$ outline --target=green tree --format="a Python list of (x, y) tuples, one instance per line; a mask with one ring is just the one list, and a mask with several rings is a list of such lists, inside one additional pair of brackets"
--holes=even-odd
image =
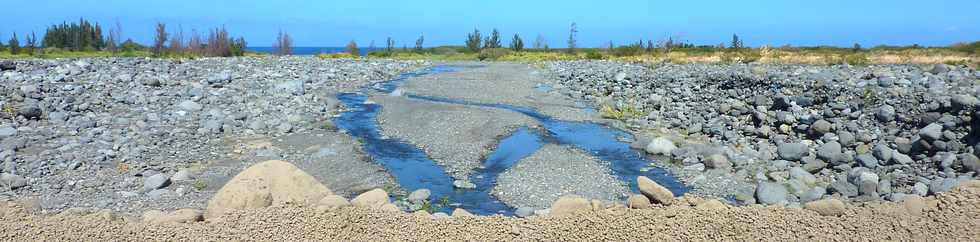
[(852, 46), (852, 50), (855, 52), (858, 52), (862, 50), (862, 46), (858, 43), (854, 43), (853, 48)]
[(486, 39), (484, 42), (484, 48), (491, 48), (489, 49), (496, 48), (501, 48), (501, 44), (498, 30), (497, 29), (493, 29), (490, 35), (486, 37)]
[(19, 54), (20, 50), (20, 45), (16, 32), (14, 32), (11, 38), (8, 42), (9, 49), (11, 54), (15, 55)]
[(573, 54), (574, 54), (576, 50), (577, 40), (577, 32), (578, 34), (577, 23), (573, 22), (570, 27), (570, 31), (568, 41), (568, 50), (567, 48), (568, 53)]
[(164, 44), (166, 43), (168, 38), (168, 34), (166, 31), (166, 24), (158, 22), (155, 29), (155, 34), (153, 52), (154, 56), (162, 56), (164, 52), (165, 48)]
[(732, 40), (730, 44), (729, 48), (735, 50), (739, 50), (743, 48), (743, 43), (742, 41), (737, 34), (733, 34)]
[(416, 40), (415, 45), (415, 51), (418, 52), (422, 52), (423, 48), (424, 40), (424, 35), (420, 35), (418, 39)]
[(345, 50), (346, 52), (353, 56), (359, 56), (359, 52), (357, 44), (354, 40), (352, 40), (346, 45)]
[(516, 52), (523, 51), (524, 48), (524, 44), (522, 39), (521, 38), (518, 34), (515, 34), (511, 42), (510, 47), (513, 51), (518, 51)]
[(479, 52), (481, 48), (482, 36), (479, 30), (474, 28), (474, 32), (470, 33), (467, 38), (465, 43), (468, 50), (475, 53), (475, 52)]
[(393, 54), (395, 46), (395, 41), (390, 37), (389, 36), (386, 40), (386, 42), (385, 53), (389, 56), (391, 56)]
[(27, 54), (30, 55), (34, 55), (37, 47), (37, 41), (36, 36), (34, 32), (30, 32), (32, 33), (30, 35), (26, 35), (26, 46)]

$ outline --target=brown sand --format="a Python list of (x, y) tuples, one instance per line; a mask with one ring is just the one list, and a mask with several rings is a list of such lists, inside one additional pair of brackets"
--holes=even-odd
[(312, 208), (295, 206), (244, 211), (227, 215), (218, 220), (186, 224), (152, 224), (128, 221), (97, 213), (86, 215), (31, 215), (12, 203), (0, 207), (0, 241), (45, 240), (102, 241), (189, 240), (276, 240), (379, 241), (402, 240), (420, 241), (443, 240), (459, 241), (540, 240), (601, 240), (605, 241), (666, 240), (746, 240), (797, 241), (804, 240), (887, 241), (904, 240), (927, 241), (976, 241), (980, 236), (980, 182), (973, 181), (951, 192), (932, 198), (925, 199), (923, 211), (919, 216), (909, 212), (910, 203), (869, 204), (857, 207), (848, 207), (841, 217), (820, 216), (810, 210), (755, 206), (712, 210), (683, 206), (660, 207), (640, 210), (610, 209), (585, 213), (569, 217), (539, 217), (528, 219), (493, 217), (432, 219), (427, 216), (345, 208), (340, 210), (319, 212)]

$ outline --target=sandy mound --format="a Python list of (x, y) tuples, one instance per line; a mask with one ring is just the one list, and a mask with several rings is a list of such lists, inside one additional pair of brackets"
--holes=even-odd
[(270, 160), (253, 165), (237, 175), (223, 187), (217, 193), (208, 203), (206, 217), (211, 218), (232, 210), (268, 207), (272, 205), (280, 205), (292, 203), (305, 204), (315, 204), (326, 196), (332, 194), (330, 190), (314, 178), (288, 162), (276, 160)]

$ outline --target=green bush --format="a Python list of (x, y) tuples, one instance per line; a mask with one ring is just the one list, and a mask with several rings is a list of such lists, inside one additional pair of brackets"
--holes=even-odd
[(586, 59), (595, 60), (600, 60), (605, 59), (605, 56), (597, 51), (595, 50), (591, 50), (586, 53)]
[(844, 62), (850, 65), (868, 65), (870, 64), (870, 60), (867, 56), (867, 55), (862, 53), (859, 53), (855, 54), (849, 54), (844, 56), (843, 59)]
[(484, 49), (479, 52), (478, 59), (481, 60), (496, 60), (507, 55), (511, 53), (512, 52), (508, 49), (498, 48), (487, 48), (489, 49)]

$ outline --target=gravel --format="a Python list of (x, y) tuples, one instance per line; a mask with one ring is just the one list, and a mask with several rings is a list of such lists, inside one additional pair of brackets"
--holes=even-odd
[(493, 193), (497, 198), (511, 206), (519, 208), (532, 208), (537, 210), (547, 208), (562, 195), (576, 195), (591, 199), (597, 199), (603, 201), (622, 201), (628, 196), (628, 188), (624, 183), (612, 175), (611, 171), (607, 164), (585, 152), (576, 148), (552, 144), (546, 144), (530, 156), (522, 160), (499, 176)]

